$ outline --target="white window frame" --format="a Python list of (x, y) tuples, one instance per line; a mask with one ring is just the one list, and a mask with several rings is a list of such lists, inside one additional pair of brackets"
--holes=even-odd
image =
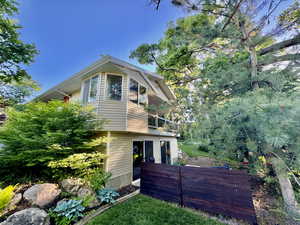
[[(154, 139), (133, 139), (131, 145), (131, 153), (133, 150), (133, 142), (143, 142), (143, 161), (145, 161), (145, 142), (148, 141), (152, 141), (153, 143), (153, 158), (156, 160), (154, 156), (154, 151), (155, 151), (154, 147), (155, 141)], [(133, 164), (133, 160), (132, 163), (130, 164)]]
[[(81, 101), (83, 104), (84, 92), (84, 82), (88, 80), (90, 80), (89, 84), (89, 88), (88, 97), (86, 104), (92, 104), (96, 102), (97, 102), (97, 101), (99, 94), (99, 89), (101, 80), (101, 76), (98, 74), (90, 76), (89, 77), (82, 80), (81, 89)], [(98, 78), (97, 81), (96, 93), (96, 97), (94, 101), (90, 101), (91, 84), (92, 82), (91, 83), (92, 78), (93, 78), (96, 77)]]
[[(129, 76), (128, 89), (128, 100), (134, 104), (135, 104), (141, 107), (145, 107), (144, 106), (140, 104), (140, 86), (141, 86), (145, 87), (146, 91), (147, 98), (148, 96), (148, 88), (147, 86), (142, 84), (135, 79), (130, 77)], [(138, 103), (135, 103), (131, 101), (129, 97), (130, 93), (130, 81), (131, 79), (138, 83)], [(146, 107), (148, 104), (148, 97), (146, 100)]]
[[(170, 165), (172, 165), (173, 164), (172, 153), (171, 140), (163, 139), (159, 139), (159, 146), (160, 156), (161, 154), (161, 143), (162, 141), (167, 142), (169, 142), (170, 150)], [(162, 161), (162, 157), (161, 160), (161, 164), (163, 164)], [(168, 165), (167, 163), (166, 165)]]
[[(105, 73), (105, 86), (104, 95), (106, 100), (119, 102), (124, 100), (124, 86), (123, 88), (124, 80), (124, 76), (123, 74), (111, 73)], [(122, 78), (121, 89), (121, 98), (120, 100), (110, 99), (107, 92), (108, 88), (108, 83), (107, 81), (108, 75), (119, 76)]]

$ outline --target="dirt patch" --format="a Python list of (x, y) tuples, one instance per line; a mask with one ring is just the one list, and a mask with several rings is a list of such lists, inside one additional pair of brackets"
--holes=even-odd
[(253, 191), (253, 202), (255, 209), (258, 221), (258, 224), (263, 225), (300, 225), (300, 221), (297, 221), (292, 218), (289, 217), (284, 211), (282, 207), (282, 203), (280, 200), (276, 199), (276, 197), (269, 194), (268, 195), (268, 191), (261, 180), (257, 177), (253, 177), (251, 180), (251, 184)]
[(212, 159), (208, 157), (204, 157), (200, 156), (196, 157), (191, 157), (184, 153), (183, 154), (182, 159), (186, 165), (191, 165), (203, 167), (210, 167), (215, 165), (215, 160)]

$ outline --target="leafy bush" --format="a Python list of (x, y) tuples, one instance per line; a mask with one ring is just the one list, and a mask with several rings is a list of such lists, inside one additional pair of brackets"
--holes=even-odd
[(85, 177), (86, 180), (89, 184), (91, 188), (95, 191), (99, 190), (105, 187), (105, 185), (110, 177), (111, 177), (111, 173), (108, 173), (102, 170), (103, 169), (98, 169), (93, 171)]
[(67, 218), (68, 217), (63, 216), (59, 216), (57, 213), (51, 210), (48, 213), (49, 217), (50, 215), (51, 224), (60, 225), (70, 225), (72, 222), (72, 220)]
[(12, 199), (14, 195), (14, 191), (15, 187), (10, 185), (3, 189), (0, 189), (0, 212), (7, 207), (7, 206)]
[(105, 142), (104, 138), (93, 139), (96, 133), (96, 128), (100, 129), (102, 125), (103, 121), (98, 122), (99, 127), (92, 122), (95, 116), (91, 109), (74, 103), (70, 103), (66, 104), (61, 101), (51, 101), (47, 103), (40, 102), (23, 105), (17, 109), (11, 108), (7, 109), (8, 119), (2, 128), (0, 128), (0, 143), (5, 145), (0, 151), (0, 158), (1, 162), (0, 169), (0, 180), (9, 183), (17, 182), (26, 179), (33, 182), (36, 177), (40, 180), (47, 180), (65, 178), (64, 176), (81, 176), (90, 169), (102, 167), (105, 156), (102, 152)]
[(54, 208), (53, 212), (57, 213), (58, 216), (62, 216), (68, 218), (69, 220), (76, 221), (78, 218), (83, 217), (83, 211), (86, 209), (84, 208), (86, 207), (82, 206), (82, 200), (69, 200), (65, 201), (62, 201), (57, 204), (56, 208)]
[(112, 189), (105, 188), (101, 190), (99, 190), (97, 191), (97, 195), (98, 199), (102, 202), (109, 203), (114, 203), (116, 198), (120, 196), (119, 195), (116, 191)]

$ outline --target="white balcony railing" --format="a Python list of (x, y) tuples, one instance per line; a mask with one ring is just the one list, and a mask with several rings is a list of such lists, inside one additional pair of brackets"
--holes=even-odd
[(148, 117), (148, 127), (154, 129), (162, 128), (168, 131), (173, 132), (177, 132), (178, 130), (178, 124), (173, 121), (166, 119), (157, 115), (149, 114)]

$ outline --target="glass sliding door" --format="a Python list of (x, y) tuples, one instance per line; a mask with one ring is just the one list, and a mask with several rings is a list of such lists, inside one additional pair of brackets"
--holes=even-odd
[(171, 154), (170, 145), (170, 141), (160, 141), (161, 151), (161, 163), (164, 164), (171, 164)]
[(142, 161), (143, 163), (144, 155), (144, 141), (133, 141), (133, 180), (139, 179), (140, 178), (141, 166)]
[(149, 162), (153, 163), (155, 162), (153, 154), (153, 141), (145, 141), (145, 162)]

